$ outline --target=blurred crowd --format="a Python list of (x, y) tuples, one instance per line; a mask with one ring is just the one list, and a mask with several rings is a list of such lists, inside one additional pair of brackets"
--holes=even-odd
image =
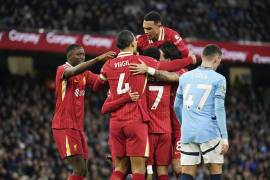
[[(51, 120), (54, 110), (54, 91), (42, 81), (28, 77), (19, 77), (11, 76), (5, 80), (1, 79), (0, 92), (0, 144), (0, 179), (6, 180), (10, 179), (27, 180), (31, 179), (36, 180), (59, 179), (65, 179), (71, 171), (71, 167), (61, 161), (52, 136), (51, 129)], [(94, 95), (89, 91), (86, 96), (86, 119), (85, 124), (87, 137), (88, 137), (90, 161), (90, 168), (89, 179), (94, 180), (108, 179), (111, 172), (110, 164), (103, 158), (108, 150), (107, 141), (108, 143), (108, 117), (100, 115), (99, 110), (105, 98), (103, 93), (95, 93)]]
[(155, 10), (161, 13), (165, 24), (180, 32), (183, 37), (187, 37), (212, 40), (235, 41), (259, 41), (270, 42), (270, 21), (266, 18), (270, 16), (270, 1), (260, 0), (214, 0), (152, 0), (147, 1), (141, 0), (131, 0), (127, 1), (123, 0), (48, 0), (44, 1), (34, 0), (13, 0), (1, 3), (0, 12), (0, 28), (17, 28), (25, 30), (42, 29), (46, 31), (51, 30), (58, 30), (66, 32), (72, 31), (98, 33), (114, 33), (124, 28), (128, 28), (136, 33), (142, 33), (142, 26), (143, 16), (151, 10)]
[[(66, 163), (61, 161), (54, 142), (52, 136), (50, 127), (52, 114), (54, 110), (54, 91), (44, 81), (28, 77), (10, 76), (3, 79), (1, 77), (0, 92), (0, 164), (0, 179), (18, 179), (22, 180), (35, 179), (45, 180), (50, 179), (65, 179), (72, 169)], [(250, 86), (238, 84), (239, 85), (229, 88), (226, 101), (228, 127), (230, 139), (230, 149), (225, 161), (225, 179), (234, 179), (238, 180), (247, 179), (270, 179), (270, 107), (270, 88), (254, 89)], [(108, 117), (100, 115), (100, 108), (105, 98), (105, 92), (93, 93), (88, 91), (85, 104), (85, 128), (88, 138), (90, 161), (90, 171), (88, 179), (95, 180), (99, 180), (108, 179), (111, 172), (111, 164), (103, 157), (109, 152), (108, 147)], [(206, 171), (200, 168), (197, 179), (206, 179)]]

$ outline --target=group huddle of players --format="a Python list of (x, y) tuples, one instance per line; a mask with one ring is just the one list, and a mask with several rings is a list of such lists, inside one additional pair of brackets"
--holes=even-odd
[[(180, 156), (180, 125), (173, 108), (179, 77), (188, 70), (187, 65), (196, 64), (196, 57), (189, 52), (182, 39), (177, 32), (167, 27), (162, 26), (160, 14), (152, 11), (144, 16), (143, 27), (145, 34), (136, 38), (129, 30), (122, 30), (117, 37), (117, 46), (121, 52), (109, 52), (85, 62), (85, 51), (80, 45), (70, 45), (67, 49), (67, 62), (57, 68), (56, 79), (56, 102), (55, 113), (52, 122), (52, 131), (61, 159), (67, 159), (73, 168), (73, 173), (67, 179), (72, 180), (80, 180), (85, 178), (87, 173), (88, 146), (84, 131), (84, 96), (86, 87), (90, 87), (95, 91), (105, 87), (109, 85), (109, 94), (100, 112), (104, 113), (110, 113), (109, 144), (114, 168), (110, 180), (123, 180), (128, 174), (132, 174), (132, 180), (152, 179), (153, 173), (158, 180), (168, 180), (168, 166), (172, 164), (176, 177), (181, 173)], [(106, 61), (99, 75), (86, 70), (99, 61)]]

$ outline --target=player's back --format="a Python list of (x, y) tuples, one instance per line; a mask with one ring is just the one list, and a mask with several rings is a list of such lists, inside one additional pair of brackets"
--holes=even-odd
[[(183, 97), (182, 120), (182, 137), (181, 141), (184, 143), (188, 142), (192, 142), (201, 143), (221, 136), (218, 127), (215, 115), (215, 111), (214, 107), (215, 97), (220, 95), (222, 89), (219, 88), (220, 84), (224, 84), (225, 78), (220, 74), (209, 68), (200, 67), (196, 68), (196, 69), (186, 73), (180, 78), (180, 90)], [(226, 87), (224, 87), (225, 92)]]
[(149, 111), (149, 115), (151, 120), (149, 123), (149, 132), (152, 133), (171, 133), (170, 112), (170, 89), (171, 89), (170, 85), (163, 82), (157, 82), (154, 78), (150, 76), (149, 78), (150, 78), (147, 85), (147, 101)]
[(130, 53), (120, 53), (117, 57), (106, 62), (102, 69), (102, 74), (104, 74), (109, 82), (110, 90), (110, 94), (112, 101), (119, 98), (130, 90), (133, 92), (138, 92), (141, 98), (136, 102), (128, 103), (114, 112), (111, 113), (111, 120), (124, 121), (130, 121), (128, 120), (137, 121), (146, 120), (144, 116), (146, 114), (145, 110), (146, 110), (145, 88), (147, 81), (146, 75), (132, 75), (129, 69), (128, 65), (131, 63), (140, 63), (138, 59), (140, 56), (133, 55)]

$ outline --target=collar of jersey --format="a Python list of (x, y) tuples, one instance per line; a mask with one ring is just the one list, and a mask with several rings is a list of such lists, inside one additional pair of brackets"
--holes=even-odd
[(127, 52), (120, 52), (117, 57), (122, 57), (129, 56), (133, 55), (133, 53), (129, 51), (125, 51)]
[[(164, 40), (165, 36), (165, 34), (164, 27), (160, 27), (160, 31), (158, 41), (160, 41)], [(149, 43), (153, 43), (153, 41), (151, 40), (149, 40)]]
[(211, 70), (213, 70), (213, 68), (211, 67), (199, 66), (200, 69)]

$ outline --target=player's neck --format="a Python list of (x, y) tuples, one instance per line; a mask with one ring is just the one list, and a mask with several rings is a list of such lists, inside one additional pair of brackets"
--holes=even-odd
[(120, 53), (129, 53), (133, 54), (133, 48), (131, 47), (127, 47), (129, 48), (122, 49), (121, 48)]
[(201, 67), (207, 68), (214, 69), (212, 63), (211, 62), (207, 62), (203, 61), (201, 65)]

